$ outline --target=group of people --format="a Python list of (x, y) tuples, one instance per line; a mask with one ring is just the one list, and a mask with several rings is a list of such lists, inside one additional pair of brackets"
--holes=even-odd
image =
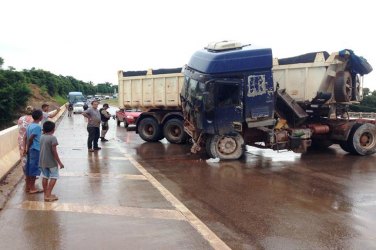
[[(53, 135), (55, 131), (55, 122), (47, 120), (56, 116), (60, 112), (60, 107), (53, 113), (48, 113), (49, 108), (49, 104), (43, 104), (41, 109), (35, 109), (29, 105), (26, 109), (26, 114), (18, 119), (19, 134), (18, 139), (19, 149), (25, 177), (25, 191), (30, 194), (44, 193), (44, 201), (49, 202), (58, 200), (58, 197), (51, 193), (59, 176), (59, 167), (64, 168), (57, 151), (57, 147), (58, 143), (57, 138)], [(41, 176), (42, 182), (43, 190), (37, 188), (35, 183), (38, 176)]]
[[(48, 112), (49, 108), (49, 104), (43, 104), (41, 109), (35, 109), (29, 105), (26, 109), (26, 114), (18, 119), (19, 134), (18, 139), (19, 150), (25, 178), (25, 191), (30, 194), (44, 193), (44, 201), (49, 202), (58, 200), (58, 197), (51, 193), (59, 176), (59, 168), (64, 168), (57, 151), (58, 142), (57, 138), (53, 135), (55, 131), (55, 123), (47, 120), (56, 116), (59, 112), (60, 108), (51, 114)], [(99, 137), (103, 143), (108, 141), (105, 136), (109, 128), (108, 122), (112, 115), (107, 110), (109, 107), (108, 103), (104, 104), (102, 108), (98, 110), (99, 101), (93, 101), (90, 107), (82, 113), (87, 118), (88, 124), (87, 123), (88, 138), (87, 145), (89, 153), (102, 149), (98, 145)], [(36, 188), (36, 180), (41, 175), (43, 190)], [(100, 126), (102, 126), (102, 130), (100, 133)]]

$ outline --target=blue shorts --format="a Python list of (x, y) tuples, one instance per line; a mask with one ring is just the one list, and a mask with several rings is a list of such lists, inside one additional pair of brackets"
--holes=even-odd
[(58, 167), (54, 167), (52, 168), (40, 168), (41, 172), (41, 177), (47, 179), (58, 179), (59, 177), (59, 171)]
[(26, 176), (35, 176), (35, 177), (40, 175), (39, 164), (39, 151), (34, 149), (30, 149), (27, 156), (27, 161), (25, 167), (24, 172)]

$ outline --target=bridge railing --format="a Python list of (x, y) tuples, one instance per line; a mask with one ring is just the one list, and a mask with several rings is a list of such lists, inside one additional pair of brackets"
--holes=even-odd
[[(0, 182), (8, 172), (19, 163), (20, 159), (20, 154), (18, 146), (18, 135), (19, 131), (17, 125), (14, 126), (1, 131), (0, 132)], [(49, 120), (57, 121), (60, 117), (66, 110), (66, 106), (64, 104), (58, 113), (55, 117)], [(54, 110), (50, 112), (55, 112)]]

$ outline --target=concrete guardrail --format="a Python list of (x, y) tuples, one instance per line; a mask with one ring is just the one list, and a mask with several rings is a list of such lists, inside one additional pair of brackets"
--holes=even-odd
[[(15, 126), (8, 128), (4, 130), (0, 131), (0, 181), (6, 176), (8, 172), (18, 164), (20, 160), (20, 155), (18, 145), (18, 127), (16, 124)], [(62, 105), (60, 110), (58, 114), (50, 120), (56, 122), (65, 111), (66, 109), (66, 105)], [(50, 112), (55, 112), (54, 110)]]

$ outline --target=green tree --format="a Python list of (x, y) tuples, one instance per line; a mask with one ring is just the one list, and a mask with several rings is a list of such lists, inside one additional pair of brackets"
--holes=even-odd
[(1, 69), (4, 63), (4, 60), (1, 56), (0, 58), (0, 69)]
[(370, 89), (368, 88), (363, 88), (363, 96), (368, 96), (370, 92)]

